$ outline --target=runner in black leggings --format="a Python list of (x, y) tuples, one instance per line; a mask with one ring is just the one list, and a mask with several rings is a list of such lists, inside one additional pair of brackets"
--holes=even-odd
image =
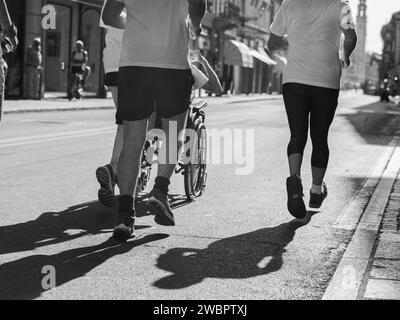
[[(348, 1), (342, 0), (284, 0), (271, 26), (271, 36), (268, 44), (269, 50), (275, 50), (289, 43), (288, 63), (285, 68), (283, 78), (283, 94), (291, 135), (287, 152), (289, 162), (290, 176), (287, 180), (288, 206), (289, 212), (298, 219), (306, 216), (306, 209), (303, 199), (303, 188), (301, 178), (301, 168), (304, 150), (307, 140), (309, 126), (313, 148), (311, 161), (313, 182), (310, 192), (310, 198), (309, 207), (314, 208), (320, 208), (328, 193), (324, 178), (329, 159), (328, 132), (334, 117), (338, 102), (341, 72), (342, 67), (348, 68), (350, 61), (350, 56), (355, 47), (357, 39), (354, 22)], [(344, 48), (341, 60), (339, 53), (341, 33), (344, 34)]]
[(313, 148), (311, 161), (312, 167), (321, 168), (326, 168), (328, 163), (329, 156), (328, 137), (329, 128), (333, 120), (338, 103), (339, 90), (333, 89), (310, 86), (296, 83), (286, 83), (283, 87), (283, 91), (285, 106), (291, 133), (291, 137), (287, 152), (289, 156), (296, 154), (303, 154), (306, 144), (308, 136), (308, 128), (310, 125), (310, 132)]

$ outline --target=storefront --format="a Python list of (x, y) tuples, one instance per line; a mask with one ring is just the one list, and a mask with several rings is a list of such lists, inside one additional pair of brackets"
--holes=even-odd
[[(8, 76), (6, 93), (8, 97), (23, 98), (26, 94), (26, 71), (25, 63), (27, 50), (35, 37), (40, 37), (42, 44), (43, 71), (41, 79), (41, 86), (42, 96), (55, 96), (66, 97), (69, 76), (68, 67), (75, 43), (78, 39), (82, 40), (89, 55), (89, 65), (92, 71), (91, 75), (86, 84), (85, 89), (89, 94), (100, 96), (104, 95), (102, 56), (104, 44), (104, 36), (103, 31), (99, 26), (99, 21), (103, 0), (7, 0), (12, 17), (19, 29), (20, 46), (15, 54), (10, 55), (10, 68)], [(45, 15), (41, 11), (46, 4), (54, 7), (56, 12), (56, 28), (44, 30), (42, 26), (42, 20)], [(67, 67), (63, 72), (63, 66)]]
[(233, 93), (237, 94), (244, 93), (250, 93), (252, 86), (253, 71), (254, 65), (254, 60), (249, 47), (245, 44), (239, 41), (235, 40), (226, 39), (225, 42), (223, 55), (224, 59), (223, 62), (226, 69), (232, 66), (233, 72), (232, 78), (233, 84), (232, 83)]
[(48, 30), (43, 32), (43, 53), (45, 70), (44, 75), (45, 92), (66, 92), (69, 75), (67, 67), (63, 72), (61, 66), (69, 66), (71, 55), (75, 48), (75, 44), (77, 40), (82, 40), (88, 53), (89, 61), (88, 63), (91, 69), (91, 74), (85, 86), (85, 90), (96, 95), (102, 95), (104, 90), (103, 87), (103, 77), (102, 54), (104, 43), (102, 30), (99, 26), (102, 2), (101, 0), (83, 1), (49, 0), (44, 2), (52, 5), (56, 8), (57, 16), (57, 26), (56, 30)]

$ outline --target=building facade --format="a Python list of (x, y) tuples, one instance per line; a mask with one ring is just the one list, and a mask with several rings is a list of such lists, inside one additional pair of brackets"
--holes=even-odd
[(387, 79), (398, 77), (400, 76), (400, 11), (393, 15), (391, 20), (388, 24), (383, 27), (381, 34), (384, 43), (382, 55), (383, 56), (382, 69), (382, 77)]
[[(42, 97), (45, 93), (53, 95), (66, 96), (69, 75), (68, 68), (75, 43), (80, 38), (85, 44), (85, 48), (89, 54), (89, 63), (92, 73), (86, 84), (86, 90), (94, 95), (103, 96), (105, 92), (103, 82), (102, 52), (104, 45), (104, 37), (103, 32), (99, 25), (100, 14), (103, 0), (6, 0), (10, 9), (10, 13), (19, 30), (20, 45), (17, 52), (4, 57), (10, 66), (6, 88), (6, 97), (11, 98), (19, 98), (24, 97), (26, 92), (25, 71), (26, 52), (34, 37), (40, 37), (42, 44), (43, 70), (41, 81)], [(44, 29), (42, 24), (43, 18), (50, 12), (43, 9), (48, 5), (55, 9), (55, 28)]]
[(272, 90), (279, 91), (281, 87), (281, 77), (274, 78), (274, 69), (282, 60), (275, 57), (269, 57), (265, 49), (269, 35), (269, 27), (281, 1), (267, 0), (208, 0), (209, 16), (206, 20), (210, 22), (211, 44), (211, 60), (222, 81), (225, 93), (265, 93)]
[[(104, 32), (99, 26), (99, 22), (103, 0), (6, 0), (10, 9), (10, 13), (19, 30), (20, 45), (16, 53), (10, 54), (5, 57), (9, 65), (9, 72), (6, 88), (6, 98), (23, 98), (26, 94), (26, 52), (35, 37), (40, 37), (42, 44), (43, 70), (41, 81), (42, 96), (66, 96), (69, 75), (68, 68), (75, 43), (78, 39), (82, 40), (89, 55), (89, 63), (92, 73), (86, 84), (85, 89), (94, 95), (105, 96), (102, 58), (104, 43)], [(269, 27), (282, 1), (278, 0), (208, 0), (208, 8), (203, 24), (204, 30), (199, 40), (199, 46), (202, 52), (214, 67), (223, 83), (225, 93), (261, 93), (281, 90), (281, 76), (284, 65), (284, 51), (279, 55), (270, 57), (265, 49), (269, 35)], [(42, 23), (48, 12), (48, 5), (56, 10), (55, 28), (44, 29)]]

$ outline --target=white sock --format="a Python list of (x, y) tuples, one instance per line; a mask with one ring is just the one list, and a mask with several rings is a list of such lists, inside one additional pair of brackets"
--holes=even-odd
[(312, 184), (311, 192), (315, 194), (321, 194), (323, 192), (323, 188), (322, 185), (316, 185)]

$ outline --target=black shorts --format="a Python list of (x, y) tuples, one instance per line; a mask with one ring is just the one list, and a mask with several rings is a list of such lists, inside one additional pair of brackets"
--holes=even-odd
[(148, 118), (155, 109), (161, 118), (167, 119), (183, 113), (188, 110), (190, 103), (191, 91), (194, 80), (190, 69), (185, 70), (145, 67), (129, 66), (129, 67), (120, 67), (118, 77), (118, 107), (119, 117), (125, 121), (136, 121)]
[(109, 87), (114, 86), (118, 86), (118, 72), (110, 72), (105, 74), (105, 80), (104, 84)]
[(81, 66), (71, 66), (71, 73), (74, 74), (83, 74), (84, 72), (84, 71)]

